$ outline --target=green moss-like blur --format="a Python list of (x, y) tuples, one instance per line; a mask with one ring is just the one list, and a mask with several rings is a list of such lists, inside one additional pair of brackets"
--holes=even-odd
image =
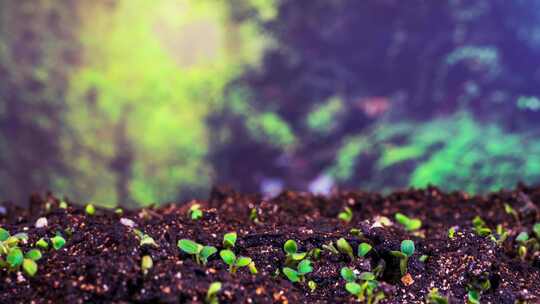
[[(537, 58), (540, 15), (525, 1), (480, 0), (470, 4), (459, 1), (426, 2), (413, 0), (415, 5), (389, 1), (313, 0), (306, 5), (294, 0), (269, 1), (263, 0), (113, 0), (79, 1), (25, 0), (0, 2), (0, 198), (24, 203), (31, 193), (50, 190), (73, 199), (111, 207), (119, 204), (128, 207), (206, 196), (213, 184), (231, 185), (240, 190), (269, 192), (285, 188), (326, 192), (333, 187), (387, 191), (409, 186), (422, 187), (433, 184), (448, 190), (463, 190), (476, 193), (512, 187), (518, 182), (535, 183), (540, 182), (540, 95)], [(501, 19), (493, 18), (500, 11), (507, 12)]]

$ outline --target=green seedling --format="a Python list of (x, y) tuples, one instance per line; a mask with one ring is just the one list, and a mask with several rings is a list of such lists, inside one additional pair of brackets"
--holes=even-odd
[(319, 248), (313, 248), (308, 252), (308, 256), (313, 259), (316, 260), (318, 260), (320, 258), (322, 250)]
[(124, 212), (122, 208), (116, 208), (114, 211), (115, 214), (120, 216), (124, 214)]
[(18, 235), (11, 236), (9, 232), (6, 229), (0, 228), (0, 256), (5, 255), (7, 255), (10, 250), (11, 249), (17, 247), (19, 243), (23, 241), (23, 239), (19, 238)]
[(540, 240), (540, 223), (535, 223), (533, 226), (532, 230), (536, 237), (536, 238)]
[(480, 304), (480, 294), (478, 291), (474, 290), (470, 290), (467, 295), (467, 304)]
[(32, 277), (36, 274), (38, 270), (38, 266), (36, 262), (30, 259), (24, 259), (22, 264), (22, 268), (25, 274), (31, 277)]
[(38, 247), (45, 250), (48, 249), (49, 245), (47, 241), (43, 238), (41, 238), (34, 244)]
[(345, 207), (343, 211), (338, 214), (338, 218), (343, 221), (347, 223), (351, 221), (353, 216), (353, 212), (352, 211), (349, 207)]
[(401, 275), (403, 276), (407, 273), (408, 263), (409, 258), (413, 255), (415, 251), (415, 247), (413, 241), (411, 240), (404, 240), (401, 242), (401, 246), (400, 251), (391, 251), (390, 254), (400, 259), (400, 267)]
[(519, 256), (521, 260), (525, 260), (528, 252), (529, 239), (530, 241), (529, 234), (524, 231), (519, 233), (515, 240), (519, 244), (518, 247), (518, 256)]
[(341, 275), (343, 279), (344, 279), (348, 282), (353, 282), (357, 280), (357, 278), (356, 274), (353, 269), (352, 269), (348, 267), (343, 267), (340, 272)]
[(91, 216), (95, 214), (96, 210), (94, 205), (92, 204), (88, 204), (85, 206), (85, 210), (86, 214), (90, 215)]
[(449, 302), (448, 298), (440, 294), (437, 288), (432, 288), (428, 294), (426, 296), (426, 304), (448, 304)]
[(183, 251), (188, 254), (193, 255), (197, 264), (201, 264), (206, 265), (210, 256), (211, 256), (217, 252), (217, 248), (210, 246), (204, 246), (193, 241), (186, 239), (182, 239), (178, 241), (177, 246)]
[(395, 216), (396, 221), (400, 223), (407, 231), (414, 231), (420, 229), (422, 225), (422, 221), (419, 219), (410, 218), (407, 216), (401, 213), (396, 213)]
[(498, 224), (496, 228), (496, 232), (497, 233), (490, 235), (490, 239), (499, 245), (502, 245), (507, 238), (508, 238), (509, 232), (500, 224)]
[(339, 253), (338, 249), (334, 246), (333, 242), (330, 242), (327, 244), (322, 245), (323, 250), (329, 251), (329, 252), (334, 254), (339, 255)]
[(52, 247), (56, 250), (60, 250), (59, 249), (63, 248), (66, 242), (66, 241), (61, 235), (57, 234), (57, 235), (53, 237), (49, 240), (51, 240)]
[(19, 248), (19, 243), (26, 243), (28, 240), (28, 235), (25, 233), (18, 233), (12, 236), (7, 229), (0, 228), (0, 268), (7, 268), (11, 270), (17, 269), (22, 266), (24, 272), (29, 276), (34, 276), (37, 271), (37, 266), (36, 261), (40, 259), (42, 255), (40, 251), (36, 249), (33, 249), (24, 254), (21, 248)]
[(476, 234), (483, 237), (491, 235), (492, 232), (490, 228), (488, 227), (487, 226), (484, 220), (478, 216), (476, 216), (472, 221), (473, 227)]
[(188, 212), (188, 216), (193, 220), (198, 220), (202, 218), (203, 216), (203, 211), (199, 208), (201, 208), (200, 204), (194, 204), (189, 208)]
[(153, 261), (150, 255), (144, 255), (141, 260), (141, 271), (142, 271), (145, 276), (148, 272), (153, 266)]
[(468, 282), (467, 283), (467, 291), (468, 289), (470, 294), (471, 290), (474, 293), (478, 294), (478, 299), (482, 292), (485, 292), (491, 289), (492, 285), (490, 279), (489, 280), (490, 274), (487, 272), (485, 272), (481, 274), (480, 275), (473, 278)]
[(518, 212), (509, 205), (510, 204), (504, 203), (504, 209), (506, 213), (512, 216), (515, 220), (515, 221), (519, 223), (520, 221)]
[(238, 268), (243, 267), (249, 266), (252, 262), (252, 259), (248, 257), (240, 256), (241, 257), (236, 257), (235, 253), (230, 250), (226, 249), (220, 251), (220, 255), (223, 261), (228, 265), (229, 265), (229, 271), (231, 274), (235, 274)]
[(223, 238), (223, 247), (227, 249), (232, 249), (235, 245), (237, 238), (237, 233), (235, 232), (229, 232), (231, 233), (226, 233)]
[(364, 236), (361, 230), (357, 228), (351, 228), (349, 232), (352, 235), (358, 238), (363, 238)]
[(305, 258), (307, 254), (307, 252), (298, 252), (298, 247), (296, 241), (292, 240), (287, 240), (284, 244), (283, 248), (285, 253), (286, 253), (286, 258), (285, 265), (290, 266), (297, 263)]
[(68, 206), (67, 202), (63, 201), (62, 200), (59, 204), (59, 208), (63, 209), (67, 209), (68, 207)]
[(146, 245), (148, 246), (159, 247), (159, 246), (151, 236), (145, 233), (138, 229), (133, 229), (133, 231), (137, 237), (140, 241), (140, 244), (139, 244), (141, 247)]
[(19, 247), (15, 247), (10, 249), (6, 257), (6, 261), (8, 265), (12, 268), (15, 268), (19, 266), (23, 263), (24, 256), (22, 251)]
[(367, 300), (367, 303), (375, 304), (384, 299), (384, 293), (381, 291), (376, 292), (376, 290), (379, 285), (375, 275), (370, 272), (364, 272), (357, 276), (353, 269), (347, 267), (343, 267), (340, 272), (342, 277), (346, 282), (345, 289), (351, 294), (356, 296), (360, 302)]
[(372, 250), (372, 246), (369, 244), (364, 242), (364, 243), (359, 244), (358, 249), (358, 256), (360, 257), (364, 257)]
[(308, 287), (312, 293), (316, 290), (317, 286), (316, 282), (312, 281), (314, 280), (309, 280), (311, 281), (308, 281)]
[(422, 255), (419, 257), (419, 261), (423, 263), (425, 263), (429, 257), (428, 255)]
[(258, 269), (257, 269), (254, 261), (251, 261), (248, 265), (248, 269), (249, 269), (251, 274), (255, 275), (258, 274)]
[(257, 208), (254, 208), (250, 209), (249, 219), (255, 223), (259, 224), (258, 223), (260, 222), (258, 218), (258, 213)]
[(337, 247), (337, 248), (341, 253), (346, 254), (348, 255), (351, 260), (354, 260), (354, 256), (352, 246), (343, 238), (341, 238), (336, 241)]
[(205, 303), (208, 304), (218, 304), (219, 302), (218, 298), (218, 294), (221, 290), (222, 286), (222, 282), (212, 282), (209, 286), (206, 294)]
[(448, 233), (448, 237), (449, 239), (453, 239), (455, 236), (456, 231), (456, 227), (451, 227), (450, 229), (449, 227)]
[(0, 266), (13, 270), (19, 269), (19, 267), (22, 267), (23, 272), (27, 275), (31, 277), (37, 273), (38, 267), (36, 261), (40, 260), (42, 256), (40, 251), (36, 249), (32, 249), (25, 254), (23, 254), (22, 250), (18, 247), (12, 247), (7, 254), (5, 261), (0, 258)]
[(294, 283), (299, 282), (303, 282), (306, 274), (307, 274), (313, 271), (313, 267), (311, 265), (311, 261), (307, 259), (300, 261), (296, 270), (292, 268), (286, 267), (283, 268), (282, 271), (284, 274), (289, 280), (290, 281)]

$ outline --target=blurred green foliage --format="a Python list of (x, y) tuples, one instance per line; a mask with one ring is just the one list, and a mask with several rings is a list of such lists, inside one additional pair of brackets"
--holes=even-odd
[[(222, 103), (224, 86), (239, 69), (239, 57), (228, 54), (223, 42), (224, 37), (223, 20), (226, 16), (225, 6), (205, 1), (162, 1), (158, 4), (142, 0), (118, 1), (113, 11), (101, 4), (86, 4), (82, 14), (83, 23), (80, 33), (84, 51), (84, 64), (71, 76), (68, 118), (73, 136), (63, 141), (66, 161), (78, 175), (69, 177), (69, 192), (105, 204), (114, 204), (117, 200), (129, 206), (131, 202), (148, 203), (172, 200), (184, 195), (204, 195), (211, 185), (212, 167), (206, 161), (209, 131), (205, 123), (208, 112)], [(271, 116), (264, 116), (260, 120), (263, 132), (271, 132), (273, 124), (280, 123)], [(193, 40), (194, 35), (205, 35), (206, 39)], [(287, 141), (289, 134), (279, 134), (280, 139)]]
[(76, 200), (110, 206), (120, 204), (127, 207), (205, 195), (213, 183), (232, 185), (243, 191), (258, 191), (268, 179), (294, 189), (304, 189), (324, 175), (343, 188), (382, 190), (434, 184), (444, 188), (480, 192), (513, 186), (517, 181), (540, 182), (539, 98), (538, 75), (535, 67), (539, 65), (540, 5), (521, 0), (441, 1), (340, 1), (252, 0), (111, 0), (79, 1), (25, 0), (0, 2), (0, 196), (23, 202), (31, 191), (53, 190)]

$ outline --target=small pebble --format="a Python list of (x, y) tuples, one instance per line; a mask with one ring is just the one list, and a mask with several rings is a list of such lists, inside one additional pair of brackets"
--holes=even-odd
[(128, 227), (132, 228), (136, 226), (136, 224), (133, 220), (126, 218), (121, 218), (120, 221), (121, 224)]
[(42, 228), (47, 226), (48, 224), (47, 218), (43, 217), (39, 218), (38, 218), (35, 224), (35, 227), (38, 228)]
[(21, 272), (17, 272), (17, 281), (18, 283), (22, 283), (26, 281), (25, 277), (23, 276)]

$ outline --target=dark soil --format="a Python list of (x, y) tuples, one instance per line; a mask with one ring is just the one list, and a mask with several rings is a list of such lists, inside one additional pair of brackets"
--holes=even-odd
[[(94, 216), (85, 215), (84, 209), (70, 203), (68, 209), (58, 208), (59, 200), (49, 195), (45, 197), (33, 196), (28, 210), (5, 204), (6, 212), (0, 220), (1, 226), (12, 232), (27, 232), (30, 240), (22, 246), (27, 251), (40, 237), (51, 237), (60, 231), (68, 241), (62, 250), (45, 250), (35, 277), (27, 277), (16, 271), (0, 270), (0, 303), (179, 303), (203, 302), (210, 282), (219, 281), (223, 284), (219, 297), (220, 303), (335, 303), (354, 302), (355, 298), (344, 289), (345, 282), (340, 275), (340, 269), (347, 265), (361, 272), (371, 270), (383, 260), (387, 267), (378, 279), (386, 297), (381, 303), (424, 303), (426, 295), (434, 286), (453, 303), (466, 303), (468, 286), (482, 280), (489, 280), (490, 288), (482, 292), (481, 303), (540, 303), (540, 252), (529, 252), (525, 260), (518, 258), (515, 238), (520, 231), (528, 231), (532, 237), (532, 225), (540, 220), (540, 189), (518, 186), (516, 190), (499, 192), (484, 196), (470, 196), (461, 192), (444, 193), (435, 188), (397, 192), (388, 196), (361, 192), (341, 192), (328, 197), (286, 191), (272, 200), (225, 190), (214, 190), (209, 200), (124, 212), (123, 216), (100, 208)], [(306, 283), (292, 283), (282, 276), (273, 275), (284, 263), (283, 243), (289, 239), (297, 240), (300, 251), (308, 251), (341, 237), (346, 238), (355, 249), (361, 241), (370, 243), (374, 249), (364, 258), (356, 258), (353, 262), (346, 256), (323, 251), (320, 259), (312, 259), (314, 271), (305, 277), (318, 285), (312, 293)], [(231, 275), (217, 253), (211, 256), (206, 266), (197, 265), (192, 258), (178, 249), (177, 240), (185, 238), (222, 249), (222, 236), (231, 230), (239, 233), (235, 249), (237, 255), (249, 256), (255, 261), (259, 274), (253, 276), (246, 267)], [(407, 286), (402, 283), (397, 259), (388, 252), (398, 250), (403, 239), (413, 239), (417, 250), (409, 261), (408, 271), (415, 282)], [(492, 230), (500, 223), (511, 235), (500, 245), (487, 237), (480, 237), (473, 231), (471, 221), (478, 214)], [(423, 220), (423, 228), (413, 233), (407, 232), (393, 219), (396, 211)], [(154, 238), (160, 247), (141, 246), (132, 228), (121, 224), (120, 218), (132, 219), (139, 229)], [(187, 210), (194, 203), (201, 204), (205, 215), (196, 222), (187, 216)], [(145, 276), (141, 271), (141, 257), (150, 254), (155, 264)], [(348, 205), (354, 214), (350, 224), (338, 220), (336, 215)], [(376, 217), (388, 217), (393, 225), (381, 227), (375, 224)], [(34, 224), (39, 217), (47, 217), (48, 226), (36, 229)], [(504, 202), (518, 211), (518, 217), (505, 213)], [(350, 228), (359, 228), (364, 235), (360, 238), (350, 233)], [(455, 238), (448, 238), (448, 228), (457, 226)], [(249, 218), (251, 208), (257, 208), (257, 222)], [(423, 255), (429, 256), (424, 263), (418, 259)]]

